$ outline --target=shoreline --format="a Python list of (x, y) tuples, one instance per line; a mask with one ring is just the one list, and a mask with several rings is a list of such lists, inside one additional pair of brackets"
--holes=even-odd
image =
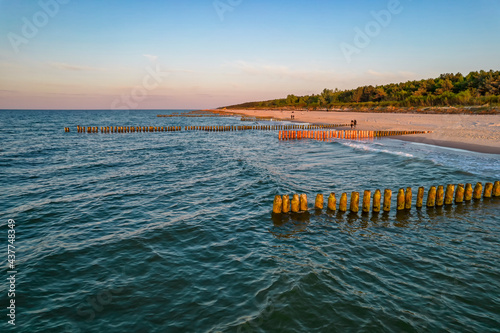
[(466, 106), (458, 107), (454, 106), (426, 107), (344, 107), (329, 109), (319, 109), (315, 110), (287, 108), (265, 109), (254, 108), (244, 109), (220, 108), (212, 110), (229, 112), (250, 111), (267, 111), (280, 112), (284, 111), (291, 112), (319, 112), (330, 113), (334, 112), (341, 113), (368, 113), (391, 114), (403, 114), (426, 115), (434, 114), (437, 115), (488, 115), (500, 115), (500, 106), (483, 106)]
[(406, 136), (400, 136), (388, 137), (390, 138), (408, 142), (421, 143), (440, 147), (458, 149), (466, 151), (488, 154), (500, 154), (500, 147), (495, 147), (475, 144), (441, 140), (434, 140), (430, 139), (417, 135), (410, 135)]
[[(396, 139), (406, 141), (489, 154), (500, 154), (500, 115), (443, 114), (382, 113), (358, 112), (291, 111), (279, 110), (225, 110), (225, 112), (252, 117), (271, 117), (278, 120), (301, 123), (322, 124), (349, 124), (351, 120), (357, 119), (357, 130), (403, 130), (432, 131), (433, 133), (422, 135), (414, 135), (390, 137)], [(291, 119), (292, 113), (296, 118)]]

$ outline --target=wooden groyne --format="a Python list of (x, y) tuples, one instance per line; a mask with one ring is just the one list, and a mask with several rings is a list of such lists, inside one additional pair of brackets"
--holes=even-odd
[(179, 113), (177, 112), (169, 114), (157, 114), (157, 117), (168, 117), (166, 118), (175, 117), (184, 117), (188, 118), (193, 117), (238, 117), (240, 116), (231, 112), (230, 112), (218, 110), (204, 109), (206, 110), (198, 110), (190, 111), (186, 113)]
[[(165, 132), (192, 131), (223, 132), (230, 131), (247, 131), (251, 130), (268, 131), (274, 131), (278, 130), (282, 131), (289, 130), (313, 130), (324, 129), (347, 126), (348, 125), (342, 124), (318, 125), (292, 125), (266, 125), (244, 126), (183, 126), (185, 127), (177, 126), (103, 126), (100, 127), (96, 126), (77, 126), (77, 133), (133, 133), (156, 132)], [(64, 127), (65, 132), (69, 132), (70, 127)]]
[(298, 129), (305, 130), (321, 129), (348, 126), (343, 124), (331, 124), (329, 125), (266, 125), (244, 126), (186, 126), (185, 129), (187, 131), (208, 131), (213, 132), (236, 131), (259, 130), (267, 131), (286, 130)]
[(372, 131), (350, 130), (324, 131), (309, 131), (305, 130), (301, 131), (294, 131), (286, 130), (279, 132), (279, 140), (298, 140), (305, 139), (326, 140), (334, 138), (341, 139), (349, 139), (353, 140), (379, 137), (383, 137), (405, 135), (419, 134), (423, 134), (432, 133), (429, 131)]
[[(495, 181), (494, 183), (490, 182), (485, 183), (484, 188), (482, 183), (478, 182), (473, 188), (471, 183), (463, 184), (448, 184), (445, 189), (443, 185), (437, 186), (431, 186), (428, 191), (425, 207), (430, 208), (457, 205), (473, 200), (475, 201), (495, 197), (500, 197), (500, 181)], [(384, 212), (390, 212), (392, 208), (398, 211), (407, 211), (411, 210), (413, 202), (413, 194), (411, 186), (406, 188), (400, 188), (397, 193), (395, 206), (391, 206), (392, 202), (392, 190), (385, 188), (383, 198), (380, 189), (375, 190), (373, 196), (370, 190), (363, 191), (362, 206), (362, 213), (367, 214), (371, 212), (377, 215), (381, 210)], [(336, 194), (332, 192), (329, 195), (327, 201), (327, 211), (334, 211), (359, 213), (360, 192), (351, 192), (350, 201), (347, 200), (347, 193), (341, 193), (339, 203), (337, 208), (337, 203)], [(281, 196), (276, 194), (274, 201), (272, 210), (273, 214), (286, 214), (290, 212), (290, 208), (288, 207), (289, 195)], [(309, 207), (306, 194), (297, 195), (293, 193), (292, 206), (291, 212), (296, 213), (308, 211)], [(415, 201), (415, 209), (421, 209), (424, 207), (424, 187), (419, 187)], [(314, 206), (314, 210), (323, 210), (324, 203), (323, 198), (323, 194), (317, 194)], [(299, 203), (294, 206), (293, 201), (296, 197)]]
[(77, 126), (77, 132), (80, 133), (129, 133), (152, 132), (174, 132), (182, 130), (181, 126), (160, 127), (156, 126), (118, 126), (94, 127)]
[(158, 114), (157, 117), (170, 118), (210, 118), (214, 117), (221, 118), (226, 118), (233, 117), (231, 118), (237, 117), (233, 115), (229, 115), (209, 114), (180, 114), (162, 115)]
[(248, 117), (242, 116), (240, 119), (240, 121), (275, 121), (279, 121), (279, 120), (275, 118), (270, 116), (268, 117), (262, 117), (258, 116), (252, 117)]

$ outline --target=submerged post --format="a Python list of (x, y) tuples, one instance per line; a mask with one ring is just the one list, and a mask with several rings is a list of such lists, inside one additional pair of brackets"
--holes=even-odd
[(280, 195), (276, 195), (274, 199), (273, 208), (273, 213), (276, 214), (281, 214), (282, 212), (282, 200)]
[(493, 189), (493, 183), (489, 182), (488, 181), (485, 185), (483, 197), (486, 198), (491, 198)]
[(341, 194), (339, 206), (339, 211), (344, 212), (348, 211), (347, 210), (347, 192), (346, 194), (345, 192)]
[(472, 199), (473, 193), (473, 189), (471, 184), (469, 183), (467, 183), (465, 189), (465, 201), (470, 201)]
[(493, 189), (493, 196), (495, 197), (499, 197), (500, 195), (500, 181), (495, 181)]
[(359, 192), (352, 192), (351, 195), (350, 207), (350, 211), (354, 213), (358, 213), (359, 211)]
[(404, 189), (402, 188), (400, 189), (399, 190), (397, 196), (397, 209), (398, 211), (406, 209), (405, 208), (405, 198)]
[(445, 205), (451, 205), (453, 202), (453, 196), (455, 188), (456, 187), (452, 184), (448, 184), (446, 189), (445, 196)]
[(282, 210), (283, 213), (289, 213), (290, 209), (290, 202), (289, 195), (283, 195), (282, 202), (283, 203)]
[(405, 209), (409, 210), (411, 209), (412, 199), (412, 191), (411, 187), (407, 187), (405, 194)]
[(335, 211), (336, 209), (336, 200), (335, 193), (331, 192), (328, 198), (328, 209), (332, 211)]
[(385, 189), (384, 193), (384, 197), (383, 210), (385, 212), (389, 212), (390, 210), (391, 205), (392, 191), (389, 189)]
[(423, 204), (424, 192), (424, 187), (419, 187), (417, 195), (416, 208), (422, 208)]
[(373, 199), (373, 212), (375, 213), (379, 213), (381, 209), (381, 191), (378, 189), (377, 189), (374, 194)]
[(315, 209), (322, 210), (324, 205), (324, 201), (323, 194), (317, 194), (315, 201)]
[(464, 185), (465, 184), (458, 184), (457, 187), (455, 194), (455, 203), (463, 203), (464, 199), (465, 190)]
[(298, 194), (293, 194), (293, 196), (291, 202), (291, 211), (294, 213), (298, 213), (300, 209), (300, 202)]
[(473, 197), (473, 199), (477, 200), (481, 199), (482, 192), (483, 188), (482, 183), (478, 182), (474, 188)]
[(305, 194), (301, 194), (300, 197), (300, 211), (306, 211), (308, 210), (307, 195)]
[(429, 191), (426, 205), (428, 207), (433, 207), (435, 206), (436, 198), (436, 187), (434, 186), (432, 186)]
[(439, 185), (437, 189), (436, 204), (437, 207), (443, 206), (444, 202), (444, 186), (440, 185)]
[(369, 213), (370, 209), (371, 191), (367, 190), (364, 191), (363, 199), (362, 212), (365, 213)]

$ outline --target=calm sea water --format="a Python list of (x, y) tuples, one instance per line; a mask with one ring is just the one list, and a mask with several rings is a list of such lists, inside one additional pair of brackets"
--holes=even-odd
[[(156, 114), (170, 111), (0, 111), (0, 158), (2, 231), (0, 239), (5, 264), (7, 257), (7, 220), (16, 220), (16, 327), (7, 324), (7, 264), (0, 287), (2, 332), (144, 332), (311, 332), (380, 331), (409, 332), (446, 331), (495, 332), (500, 326), (500, 199), (466, 204), (460, 207), (382, 214), (378, 217), (346, 214), (313, 214), (300, 220), (273, 221), (270, 214), (275, 194), (307, 193), (312, 202), (316, 193), (342, 192), (413, 187), (493, 181), (500, 179), (500, 156), (475, 153), (389, 139), (360, 142), (277, 141), (277, 132), (256, 131), (215, 133), (197, 132), (108, 134), (77, 134), (75, 126), (138, 126), (241, 125), (238, 118), (156, 118)], [(72, 133), (63, 133), (64, 126), (71, 127)]]

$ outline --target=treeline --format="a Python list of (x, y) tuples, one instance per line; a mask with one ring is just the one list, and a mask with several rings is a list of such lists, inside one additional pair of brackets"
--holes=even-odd
[(488, 71), (472, 72), (465, 76), (460, 73), (454, 74), (442, 74), (438, 78), (377, 86), (368, 85), (351, 90), (325, 89), (318, 95), (302, 96), (289, 95), (285, 98), (259, 102), (252, 102), (231, 106), (226, 108), (286, 108), (315, 110), (320, 109), (329, 109), (341, 107), (422, 107), (445, 106), (470, 106), (500, 103), (500, 71)]

